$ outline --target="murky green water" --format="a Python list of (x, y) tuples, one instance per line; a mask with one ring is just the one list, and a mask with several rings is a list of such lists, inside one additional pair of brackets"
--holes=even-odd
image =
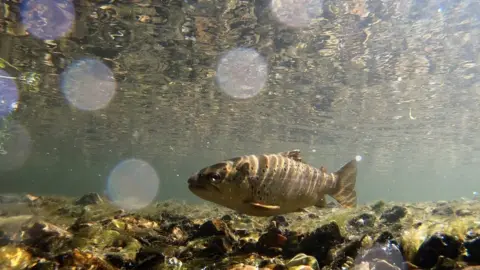
[[(43, 6), (49, 1), (21, 5), (7, 0), (0, 9), (0, 55), (2, 103), (1, 108), (7, 134), (0, 162), (2, 193), (64, 194), (77, 196), (91, 191), (104, 192), (135, 204), (135, 197), (198, 201), (186, 188), (186, 179), (196, 170), (222, 159), (244, 154), (277, 152), (300, 148), (305, 162), (334, 170), (356, 155), (362, 156), (357, 182), (359, 201), (366, 202), (378, 199), (409, 201), (452, 199), (471, 196), (478, 189), (479, 133), (479, 3), (473, 0), (451, 1), (377, 1), (321, 1), (317, 3), (271, 5), (266, 1), (77, 1), (69, 8), (69, 1), (58, 2), (46, 12)], [(139, 174), (132, 173), (137, 166)]]

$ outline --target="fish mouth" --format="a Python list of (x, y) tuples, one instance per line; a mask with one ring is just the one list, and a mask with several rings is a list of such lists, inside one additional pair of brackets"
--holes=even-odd
[(207, 188), (203, 185), (194, 184), (190, 183), (188, 186), (189, 189), (192, 190), (207, 190)]
[(220, 190), (217, 186), (211, 185), (202, 185), (191, 183), (189, 183), (188, 188), (192, 191), (198, 191), (202, 192), (209, 191), (207, 192), (212, 191), (219, 192), (220, 194)]
[(194, 175), (188, 179), (188, 187), (193, 193), (194, 191), (201, 192), (209, 192), (213, 191), (216, 192), (220, 192), (220, 188), (210, 183), (202, 182), (198, 181), (198, 175)]

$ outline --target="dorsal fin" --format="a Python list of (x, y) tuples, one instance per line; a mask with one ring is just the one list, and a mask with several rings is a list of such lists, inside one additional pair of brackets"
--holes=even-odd
[(295, 149), (295, 150), (288, 151), (279, 153), (279, 155), (286, 156), (284, 157), (290, 158), (298, 162), (303, 162), (302, 158), (300, 154), (301, 153), (299, 149)]

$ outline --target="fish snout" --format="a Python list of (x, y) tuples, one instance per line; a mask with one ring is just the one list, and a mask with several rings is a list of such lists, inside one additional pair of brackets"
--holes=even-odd
[(199, 182), (198, 184), (198, 174), (195, 174), (190, 177), (189, 178), (187, 182), (188, 182), (189, 187), (196, 186), (198, 186)]

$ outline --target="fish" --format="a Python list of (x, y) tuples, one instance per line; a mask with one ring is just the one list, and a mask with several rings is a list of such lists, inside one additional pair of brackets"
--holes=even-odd
[(321, 208), (326, 207), (326, 195), (330, 196), (338, 202), (341, 207), (348, 208), (353, 208), (357, 206), (357, 195), (355, 190), (357, 171), (357, 163), (356, 158), (347, 163), (337, 171), (329, 173), (323, 166), (319, 168), (309, 165), (303, 161), (300, 150), (296, 149), (289, 151), (271, 154), (251, 155), (245, 155), (225, 160), (204, 168), (195, 173), (188, 178), (188, 187), (191, 192), (202, 199), (250, 216), (272, 216), (294, 212), (308, 212), (305, 208), (313, 206)]

